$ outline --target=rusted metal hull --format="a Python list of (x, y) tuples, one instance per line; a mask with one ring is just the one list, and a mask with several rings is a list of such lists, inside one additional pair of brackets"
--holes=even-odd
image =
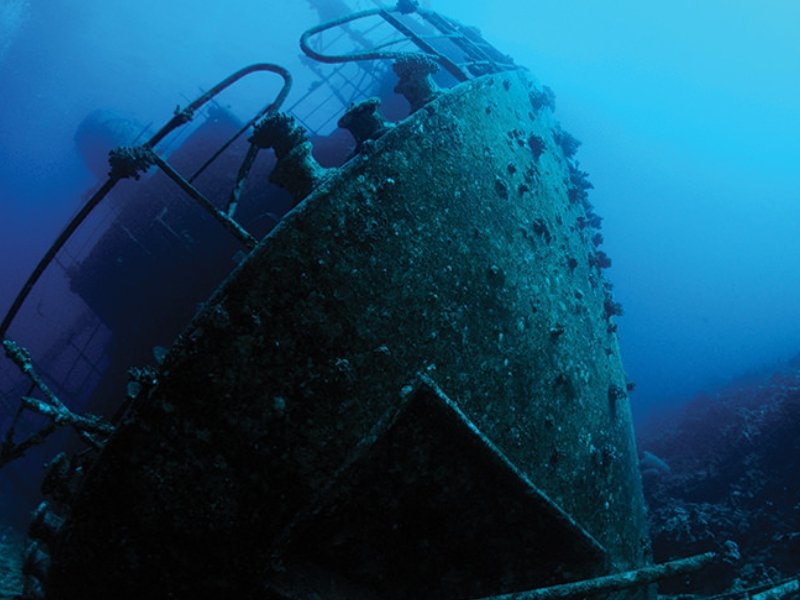
[(210, 299), (161, 363), (155, 387), (143, 391), (85, 478), (53, 550), (47, 598), (238, 596), (287, 598), (310, 592), (336, 598), (462, 597), (503, 593), (640, 567), (646, 563), (643, 507), (624, 373), (587, 206), (575, 197), (574, 171), (558, 142), (560, 130), (536, 85), (519, 71), (487, 76), (456, 86), (362, 149), (362, 154), (328, 177), (265, 238)]

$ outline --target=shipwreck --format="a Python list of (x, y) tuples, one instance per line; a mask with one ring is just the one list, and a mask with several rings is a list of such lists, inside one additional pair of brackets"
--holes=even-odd
[[(285, 106), (293, 77), (281, 66), (268, 63), (244, 68), (177, 112), (167, 126), (110, 152), (110, 173), (44, 257), (0, 327), (18, 382), (3, 389), (22, 398), (21, 409), (4, 417), (3, 465), (21, 456), (64, 424), (80, 435), (50, 462), (42, 485), (47, 497), (32, 516), (25, 597), (59, 599), (171, 597), (316, 598), (529, 598), (612, 593), (620, 597), (646, 597), (652, 580), (707, 563), (711, 555), (670, 567), (652, 567), (624, 372), (617, 342), (615, 321), (621, 310), (603, 273), (609, 262), (587, 192), (591, 186), (573, 156), (579, 143), (554, 119), (554, 94), (468, 27), (402, 0), (398, 5), (340, 17), (303, 33), (300, 44), (321, 81), (291, 107)], [(45, 362), (29, 300), (54, 268), (82, 323)], [(248, 121), (238, 121), (212, 101), (220, 91), (257, 72), (281, 78), (281, 91)], [(168, 154), (160, 148), (169, 134), (200, 119), (201, 123)], [(321, 44), (330, 30), (340, 30), (347, 52)], [(62, 256), (76, 237), (84, 241), (71, 264)], [(107, 226), (92, 234), (86, 224), (100, 212)], [(312, 122), (330, 99), (323, 124)]]

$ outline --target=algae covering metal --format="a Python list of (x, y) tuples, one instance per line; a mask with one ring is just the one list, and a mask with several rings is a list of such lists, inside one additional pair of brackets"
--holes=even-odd
[[(363, 144), (361, 154), (326, 179), (251, 253), (202, 309), (162, 362), (153, 387), (144, 389), (84, 481), (53, 551), (47, 598), (244, 597), (404, 598), (433, 596), (459, 598), (503, 593), (634, 568), (646, 563), (643, 506), (628, 403), (609, 296), (587, 206), (576, 192), (575, 168), (564, 154), (564, 135), (553, 118), (544, 93), (520, 71), (476, 78), (443, 94), (377, 139)], [(519, 559), (549, 561), (524, 569)]]

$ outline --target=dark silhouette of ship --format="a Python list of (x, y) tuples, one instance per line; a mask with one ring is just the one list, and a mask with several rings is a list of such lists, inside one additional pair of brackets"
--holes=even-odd
[[(667, 568), (650, 565), (640, 479), (615, 321), (621, 311), (602, 272), (609, 264), (587, 192), (591, 186), (573, 157), (579, 143), (553, 119), (554, 95), (472, 30), (405, 0), (396, 7), (342, 16), (305, 32), (300, 42), (320, 80), (291, 107), (284, 107), (292, 76), (277, 64), (245, 67), (189, 104), (161, 129), (111, 151), (110, 173), (39, 264), (0, 327), (7, 355), (20, 371), (7, 370), (3, 397), (23, 397), (21, 409), (5, 416), (7, 434), (0, 461), (10, 463), (67, 424), (79, 434), (48, 465), (42, 488), (47, 497), (32, 517), (25, 597), (68, 598), (216, 597), (307, 598), (533, 597), (547, 587), (555, 597), (603, 593), (642, 598), (653, 580), (707, 563), (710, 554)], [(279, 76), (284, 84), (273, 99), (247, 122), (213, 102), (218, 92), (260, 71)], [(116, 139), (138, 129), (101, 112), (85, 122), (79, 142), (92, 157), (105, 138)], [(60, 336), (36, 326), (37, 311), (55, 294), (68, 325)], [(168, 148), (167, 135), (186, 128), (191, 132)], [(329, 47), (321, 44), (332, 30), (342, 33)]]

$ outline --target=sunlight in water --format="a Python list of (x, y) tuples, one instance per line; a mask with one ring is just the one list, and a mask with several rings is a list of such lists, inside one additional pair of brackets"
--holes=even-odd
[(24, 0), (0, 0), (0, 61), (3, 58), (6, 52), (11, 46), (15, 36), (26, 16), (29, 3)]

